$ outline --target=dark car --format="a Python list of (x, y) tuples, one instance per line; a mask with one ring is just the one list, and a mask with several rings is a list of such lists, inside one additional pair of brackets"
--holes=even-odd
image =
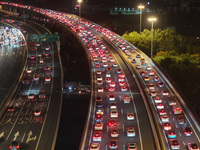
[(17, 141), (13, 141), (10, 146), (10, 148), (9, 146), (10, 150), (20, 150), (20, 146), (18, 142)]
[(118, 147), (118, 140), (111, 140), (109, 146), (110, 149), (117, 149)]

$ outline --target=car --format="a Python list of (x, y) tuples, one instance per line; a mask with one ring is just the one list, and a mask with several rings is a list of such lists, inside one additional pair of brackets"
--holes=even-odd
[(116, 83), (114, 82), (110, 82), (109, 86), (110, 84), (110, 87), (115, 87), (116, 85)]
[(117, 103), (116, 102), (112, 102), (111, 104), (110, 102), (110, 109), (114, 109), (112, 108), (116, 109), (117, 107)]
[(50, 47), (45, 47), (45, 50), (49, 51), (50, 49)]
[(110, 83), (111, 82), (111, 78), (109, 77), (106, 78), (106, 83)]
[(157, 76), (155, 76), (153, 77), (154, 81), (159, 81), (159, 77)]
[(168, 96), (169, 95), (169, 91), (163, 90), (161, 92), (163, 96)]
[(27, 72), (26, 70), (27, 74), (31, 74), (33, 70), (31, 69), (27, 69)]
[(125, 86), (121, 86), (120, 90), (121, 88), (121, 91), (127, 91), (129, 89)]
[(115, 95), (114, 94), (110, 94), (109, 97), (110, 102), (111, 101), (115, 100)]
[(11, 145), (9, 147), (10, 150), (20, 150), (20, 144), (16, 141), (12, 141)]
[(135, 116), (134, 118), (134, 113), (127, 113), (126, 116), (127, 120), (134, 120)]
[(137, 144), (135, 143), (128, 143), (128, 150), (137, 150)]
[(115, 62), (115, 59), (114, 58), (110, 58), (110, 62)]
[(123, 99), (124, 103), (130, 103), (131, 99), (129, 95), (123, 95)]
[(171, 124), (168, 122), (164, 123), (163, 122), (163, 126), (164, 130), (171, 130)]
[(90, 150), (99, 150), (100, 148), (100, 144), (98, 143), (91, 143), (89, 149)]
[(44, 55), (47, 57), (50, 55), (47, 51)]
[(94, 131), (93, 138), (92, 136), (93, 141), (101, 141), (102, 139), (102, 131)]
[(119, 66), (115, 63), (114, 62), (112, 66), (114, 67), (118, 67)]
[(98, 86), (99, 85), (103, 85), (103, 81), (99, 81), (101, 80), (97, 81)]
[(118, 68), (117, 70), (116, 68), (116, 72), (119, 73), (117, 74), (122, 73), (122, 70)]
[(36, 109), (34, 112), (34, 116), (38, 116), (37, 117), (41, 115), (42, 113), (43, 112), (39, 109)]
[(114, 57), (110, 54), (109, 53), (108, 58), (112, 58)]
[(103, 120), (103, 116), (99, 114), (96, 114), (95, 117), (95, 121), (98, 122), (102, 122)]
[(159, 109), (158, 111), (159, 115), (162, 115), (160, 116), (165, 115), (166, 115), (166, 113), (165, 109)]
[(166, 115), (161, 115), (160, 117), (162, 122), (164, 123), (165, 122), (169, 122), (169, 117)]
[(97, 108), (96, 110), (96, 114), (98, 114), (103, 115), (104, 113), (104, 112), (103, 108)]
[(168, 130), (167, 133), (168, 138), (176, 138), (176, 134), (174, 130)]
[(119, 130), (116, 128), (115, 128), (111, 130), (111, 137), (118, 137), (119, 135)]
[(115, 87), (113, 87), (109, 86), (108, 89), (108, 91), (115, 91)]
[(35, 59), (35, 56), (30, 56), (30, 59), (33, 60)]
[(12, 106), (9, 106), (7, 109), (8, 112), (14, 112), (15, 110), (16, 109)]
[(178, 115), (177, 120), (178, 123), (181, 124), (186, 124), (186, 120), (184, 115)]
[(148, 88), (151, 90), (154, 90), (155, 88), (154, 84), (148, 84)]
[(127, 130), (127, 137), (134, 137), (135, 135), (135, 131), (134, 127), (129, 127), (125, 130)]
[(188, 143), (188, 150), (199, 150), (199, 148), (197, 144), (195, 143)]
[(140, 54), (138, 54), (137, 53), (136, 58), (141, 58)]
[(39, 47), (40, 45), (40, 43), (36, 43), (36, 46)]
[(131, 63), (136, 63), (136, 61), (137, 60), (133, 59), (132, 58)]
[(39, 81), (39, 76), (36, 76), (32, 79), (34, 79), (34, 81)]
[(148, 64), (145, 62), (141, 62), (142, 67), (143, 66), (146, 66)]
[(148, 71), (150, 71), (152, 69), (151, 66), (147, 66), (146, 69)]
[(51, 67), (47, 66), (46, 68), (45, 66), (45, 71), (51, 71)]
[(143, 77), (143, 80), (146, 82), (150, 80), (148, 76), (144, 76), (146, 77)]
[(99, 78), (98, 76), (96, 80), (98, 81), (102, 81), (102, 77), (99, 76)]
[(51, 82), (51, 78), (52, 77), (48, 76), (46, 77), (45, 78), (45, 82), (47, 83)]
[(110, 70), (111, 71), (113, 69), (109, 67), (105, 70)]
[(155, 75), (154, 74), (154, 71), (150, 71), (147, 73), (151, 76)]
[(162, 99), (159, 97), (154, 97), (155, 104), (156, 103), (162, 103)]
[(124, 73), (120, 73), (119, 76), (119, 78), (125, 78), (125, 74)]
[(125, 81), (125, 79), (121, 77), (118, 77), (118, 81), (121, 82), (121, 81)]
[(99, 69), (98, 71), (97, 69), (96, 74), (101, 75), (102, 73)]
[(99, 64), (95, 64), (95, 68), (99, 68), (101, 66)]
[(140, 73), (141, 76), (145, 76), (146, 74), (146, 72), (142, 71)]
[(107, 63), (103, 63), (103, 67), (108, 67), (108, 64)]
[(99, 87), (98, 90), (98, 92), (104, 92), (104, 88), (103, 87)]
[(150, 94), (153, 98), (154, 97), (157, 95), (157, 92), (155, 91), (151, 91)]
[(177, 139), (172, 139), (170, 140), (169, 141), (169, 142), (171, 149), (180, 149), (180, 145)]
[(112, 149), (117, 149), (118, 147), (118, 140), (111, 140), (109, 144), (109, 148)]
[(34, 99), (35, 101), (35, 94), (31, 93), (27, 96), (27, 100), (33, 101)]
[(108, 124), (109, 127), (116, 127), (117, 124), (115, 120), (110, 120)]
[(96, 107), (98, 108), (102, 108), (103, 106), (103, 101), (96, 101)]
[(96, 101), (102, 101), (102, 97), (101, 96), (97, 96)]
[(164, 105), (161, 103), (156, 103), (157, 110), (158, 109), (164, 109)]
[(157, 83), (159, 87), (163, 87), (164, 85), (164, 83), (163, 82), (159, 82)]
[(142, 58), (141, 57), (140, 62), (144, 62), (145, 60), (146, 59)]
[(103, 123), (101, 122), (96, 122), (94, 127), (96, 131), (97, 130), (103, 130)]
[(183, 131), (186, 136), (191, 136), (193, 132), (192, 131), (190, 127), (187, 127), (183, 128)]
[(35, 48), (31, 48), (31, 51), (35, 51), (37, 49)]
[(112, 108), (114, 109), (110, 109), (110, 116), (111, 118), (115, 118), (118, 117), (118, 112), (116, 108)]
[(141, 65), (136, 65), (136, 69), (141, 69)]

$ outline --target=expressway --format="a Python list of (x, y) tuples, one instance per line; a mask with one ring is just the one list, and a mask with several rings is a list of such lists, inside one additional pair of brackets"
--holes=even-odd
[[(160, 140), (164, 141), (164, 145), (165, 149), (181, 149), (181, 150), (194, 148), (199, 149), (200, 143), (200, 134), (199, 125), (179, 94), (173, 86), (163, 74), (147, 56), (140, 50), (121, 38), (120, 36), (96, 24), (84, 19), (73, 15), (46, 9), (33, 8), (33, 11), (43, 14), (66, 26), (80, 39), (92, 58), (92, 62), (94, 65), (92, 68), (93, 73), (92, 82), (93, 87), (91, 107), (87, 126), (86, 135), (85, 142), (81, 143), (86, 146), (82, 149), (88, 149), (88, 145), (90, 146), (91, 142), (100, 143), (100, 149), (107, 149), (109, 148), (116, 149), (118, 144), (120, 149), (127, 149), (127, 145), (130, 139), (133, 138), (132, 142), (136, 142), (138, 149), (145, 149), (146, 143), (144, 145), (145, 138), (154, 139), (152, 129), (148, 130), (147, 127), (154, 127), (149, 125), (152, 121), (148, 119), (150, 114), (157, 121), (153, 123), (157, 126), (155, 130), (161, 134)], [(137, 87), (139, 82), (141, 87), (142, 86), (148, 101), (148, 106), (151, 110), (151, 114), (147, 113), (139, 112), (141, 106), (148, 108), (147, 107), (141, 93), (138, 91), (142, 91)], [(115, 120), (117, 124), (116, 127), (119, 131), (119, 138), (113, 137), (111, 138), (109, 123), (111, 119)], [(125, 88), (119, 85), (119, 75), (114, 67), (115, 66), (125, 74), (124, 80)], [(126, 137), (126, 128), (131, 126), (135, 128), (135, 133), (134, 137), (128, 138)], [(99, 122), (103, 122), (103, 130), (99, 132), (95, 132), (96, 120)], [(108, 95), (115, 93), (116, 102), (115, 106), (110, 106), (112, 100), (108, 99)], [(125, 120), (127, 112), (133, 112), (135, 116), (134, 120)], [(131, 102), (127, 104), (122, 103), (124, 95), (130, 96)], [(113, 84), (108, 83), (105, 72), (106, 70), (110, 71), (110, 79), (115, 83)], [(98, 112), (96, 107), (103, 109), (103, 118), (95, 115)], [(142, 132), (143, 130), (143, 124), (150, 134), (147, 134), (147, 138)], [(102, 72), (100, 77), (96, 75), (97, 69)], [(155, 149), (154, 144), (152, 144), (148, 149)], [(143, 103), (137, 106), (138, 101), (144, 101)], [(112, 108), (115, 107), (115, 112), (111, 113)], [(116, 140), (112, 142), (110, 148), (110, 139)], [(112, 61), (115, 61), (116, 65), (113, 66)], [(147, 117), (143, 120), (144, 113)], [(115, 60), (110, 61), (111, 57)], [(105, 42), (102, 42), (102, 36)], [(102, 79), (104, 83), (100, 83)], [(103, 101), (103, 105), (99, 104)], [(140, 114), (143, 117), (139, 117)]]
[[(12, 146), (12, 141), (17, 141), (21, 149), (28, 149), (32, 150), (39, 149), (53, 149), (55, 145), (59, 121), (61, 107), (62, 97), (62, 92), (61, 67), (57, 44), (54, 42), (28, 42), (28, 53), (26, 66), (21, 79), (17, 89), (14, 95), (11, 100), (7, 105), (8, 106), (5, 111), (4, 111), (0, 121), (0, 131), (1, 135), (0, 136), (1, 140), (0, 147), (1, 150), (9, 149), (9, 146)], [(14, 21), (14, 25), (25, 33), (34, 34), (43, 34), (49, 31), (44, 28), (41, 26), (31, 22), (27, 24), (19, 21)], [(46, 140), (48, 136), (49, 140)]]
[[(162, 135), (162, 140), (164, 141), (164, 145), (166, 149), (188, 149), (191, 142), (193, 147), (199, 147), (199, 133), (198, 126), (196, 126), (195, 122), (192, 118), (188, 113), (182, 106), (180, 98), (178, 94), (174, 95), (174, 90), (168, 82), (167, 80), (153, 64), (149, 58), (139, 50), (130, 44), (114, 33), (106, 29), (88, 21), (83, 19), (80, 19), (74, 15), (70, 15), (64, 14), (68, 20), (63, 17), (54, 16), (51, 14), (49, 16), (58, 20), (71, 28), (74, 32), (78, 34), (81, 39), (88, 49), (90, 48), (88, 43), (92, 42), (94, 46), (93, 39), (98, 40), (98, 39), (94, 37), (90, 37), (91, 33), (97, 36), (94, 31), (95, 30), (101, 34), (106, 36), (106, 40), (111, 46), (132, 69), (130, 69), (134, 71), (145, 91), (150, 103), (150, 107), (153, 108), (153, 114), (156, 119), (159, 126), (157, 129)], [(93, 100), (99, 95), (104, 99), (108, 99), (104, 97), (98, 92), (96, 95), (97, 89), (98, 91), (96, 84), (94, 84), (95, 78), (95, 74), (92, 82), (94, 87), (94, 91)], [(93, 135), (93, 126), (90, 125), (89, 128), (90, 133), (88, 133), (91, 137), (87, 136), (86, 141), (91, 139)], [(92, 111), (90, 115), (90, 119), (95, 117), (95, 102), (93, 102)], [(109, 139), (106, 139), (106, 145), (103, 141), (105, 132), (103, 130), (103, 139), (102, 137), (103, 149), (108, 147)], [(109, 116), (109, 111), (106, 103), (106, 107), (103, 105), (104, 110), (106, 109), (106, 115)], [(125, 149), (127, 144), (128, 143), (124, 144), (118, 144)], [(127, 67), (122, 67), (123, 72), (128, 76), (125, 70), (123, 70)], [(88, 28), (93, 28), (94, 30), (90, 30), (89, 29), (90, 33), (88, 33)], [(108, 86), (104, 84), (105, 91), (108, 87)], [(103, 65), (100, 59), (100, 67)], [(123, 123), (122, 125), (122, 132), (124, 131)], [(96, 49), (97, 51), (91, 52), (94, 53), (100, 52)], [(118, 89), (117, 87), (115, 91), (119, 92)], [(107, 97), (107, 91), (105, 92), (106, 97)], [(108, 128), (106, 128), (106, 131), (109, 132)], [(99, 54), (97, 54), (97, 57), (100, 57)], [(140, 142), (140, 149), (142, 144)], [(120, 68), (121, 61), (119, 66)], [(108, 135), (105, 137), (109, 137)], [(115, 60), (118, 61), (118, 59)]]

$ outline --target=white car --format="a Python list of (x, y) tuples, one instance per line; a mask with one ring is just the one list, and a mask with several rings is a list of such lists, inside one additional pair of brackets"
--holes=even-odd
[(155, 97), (154, 99), (155, 103), (162, 103), (162, 101), (160, 97)]
[(95, 125), (94, 129), (95, 127), (95, 130), (103, 130), (103, 123), (101, 122), (96, 122)]
[(134, 137), (135, 135), (135, 131), (134, 127), (128, 127), (127, 130), (127, 137)]
[(160, 117), (162, 122), (169, 122), (169, 117), (166, 115), (164, 115)]
[(117, 109), (112, 109), (111, 108), (110, 113), (111, 118), (118, 117), (118, 113)]
[(161, 103), (157, 103), (156, 107), (158, 108), (156, 109), (164, 109), (164, 105)]
[(99, 87), (98, 90), (98, 92), (104, 92), (104, 91), (103, 87)]
[(147, 65), (146, 70), (148, 70), (148, 71), (152, 69), (149, 65), (148, 67)]
[(97, 77), (97, 81), (102, 81), (102, 77)]
[(188, 143), (188, 150), (199, 150), (199, 148), (197, 144), (195, 143)]
[(115, 95), (111, 94), (109, 96), (109, 100), (112, 101), (116, 100), (115, 99)]

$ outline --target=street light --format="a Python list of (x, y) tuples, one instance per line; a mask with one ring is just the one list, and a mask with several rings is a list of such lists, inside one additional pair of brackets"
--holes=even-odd
[(153, 22), (157, 21), (157, 18), (153, 17), (149, 18), (148, 17), (148, 21), (152, 22), (151, 35), (151, 58), (152, 60), (153, 50)]
[(81, 6), (82, 0), (78, 0), (79, 6), (79, 17), (81, 17)]
[(144, 5), (140, 5), (139, 4), (138, 9), (140, 9), (140, 33), (141, 35), (141, 30), (142, 18), (142, 9), (146, 8), (145, 7)]

